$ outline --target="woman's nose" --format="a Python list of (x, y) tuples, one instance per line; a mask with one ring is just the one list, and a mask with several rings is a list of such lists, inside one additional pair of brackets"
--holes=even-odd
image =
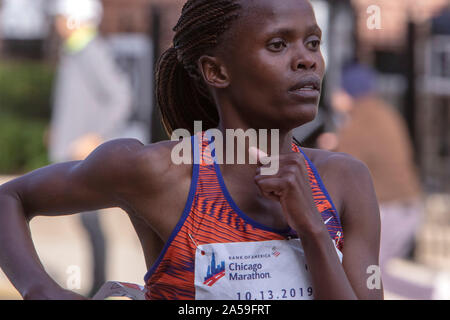
[(300, 69), (307, 70), (313, 70), (316, 68), (317, 64), (316, 60), (313, 53), (308, 50), (302, 45), (301, 45), (299, 49), (296, 51), (296, 55), (293, 60), (292, 63), (292, 67), (293, 71), (296, 71)]

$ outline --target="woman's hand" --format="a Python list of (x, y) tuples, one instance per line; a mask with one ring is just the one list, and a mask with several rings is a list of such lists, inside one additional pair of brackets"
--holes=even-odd
[(305, 257), (308, 262), (308, 268), (311, 272), (311, 279), (314, 290), (314, 298), (327, 300), (334, 299), (383, 299), (383, 288), (371, 289), (367, 287), (368, 267), (378, 265), (380, 221), (376, 196), (369, 170), (364, 163), (347, 155), (338, 154), (328, 158), (326, 164), (327, 184), (340, 192), (334, 195), (345, 204), (340, 213), (347, 218), (342, 220), (345, 224), (346, 240), (342, 251), (344, 258), (341, 262), (332, 241), (327, 241), (330, 237), (321, 216), (316, 207), (309, 182), (307, 168), (304, 156), (300, 153), (283, 154), (278, 157), (270, 157), (255, 148), (251, 153), (256, 154), (261, 161), (267, 165), (266, 160), (279, 161), (279, 172), (271, 176), (258, 174), (263, 166), (259, 164), (259, 169), (255, 178), (256, 183), (264, 196), (280, 202), (285, 216), (290, 226), (296, 230), (302, 241)]
[[(308, 173), (304, 156), (300, 153), (292, 153), (269, 157), (262, 151), (256, 148), (252, 147), (249, 154), (258, 159), (258, 167), (255, 181), (261, 192), (267, 198), (279, 202), (282, 206), (285, 217), (289, 225), (297, 232), (300, 237), (317, 234), (326, 230), (325, 226), (315, 204), (311, 190), (308, 177)], [(261, 175), (261, 168), (266, 167), (270, 167), (270, 161), (279, 161), (278, 165), (279, 169), (277, 173), (273, 175)]]

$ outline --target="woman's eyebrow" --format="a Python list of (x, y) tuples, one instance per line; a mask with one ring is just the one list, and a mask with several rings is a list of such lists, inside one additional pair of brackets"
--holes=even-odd
[(314, 33), (320, 34), (318, 35), (322, 36), (322, 31), (320, 27), (316, 24), (313, 25), (306, 28), (308, 29), (305, 31), (309, 34)]
[[(299, 31), (296, 29), (285, 27), (279, 27), (281, 28), (274, 29), (268, 32), (269, 35), (273, 35), (278, 34), (286, 36), (292, 36), (294, 35)], [(311, 34), (315, 33), (319, 35), (321, 38), (322, 34), (322, 31), (320, 27), (316, 24), (306, 27), (305, 32), (307, 34)]]

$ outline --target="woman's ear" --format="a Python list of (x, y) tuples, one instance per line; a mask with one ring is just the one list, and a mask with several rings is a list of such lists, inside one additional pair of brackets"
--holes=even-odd
[(219, 58), (205, 55), (204, 55), (199, 58), (198, 62), (198, 66), (202, 76), (205, 82), (209, 85), (216, 88), (222, 88), (220, 89), (226, 88), (229, 84), (229, 76), (225, 66)]

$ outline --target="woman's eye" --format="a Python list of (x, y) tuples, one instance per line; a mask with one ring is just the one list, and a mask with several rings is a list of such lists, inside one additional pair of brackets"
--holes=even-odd
[(320, 40), (314, 40), (309, 42), (312, 49), (315, 50), (319, 49), (322, 43), (322, 41)]
[(274, 42), (270, 44), (269, 45), (270, 48), (275, 50), (276, 51), (281, 51), (286, 45), (284, 41), (276, 41), (278, 42)]

